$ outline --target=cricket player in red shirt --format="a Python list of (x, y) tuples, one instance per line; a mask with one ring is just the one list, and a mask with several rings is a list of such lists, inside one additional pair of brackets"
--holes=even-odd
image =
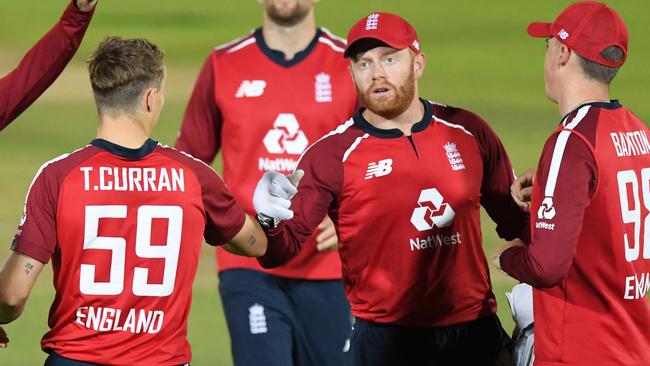
[[(496, 315), (496, 302), (493, 294), (480, 231), (480, 206), (484, 207), (497, 224), (497, 233), (504, 238), (527, 237), (527, 219), (510, 198), (510, 188), (514, 175), (508, 156), (496, 135), (480, 117), (468, 111), (419, 98), (417, 81), (424, 72), (425, 61), (416, 32), (410, 24), (397, 15), (386, 13), (372, 13), (355, 24), (350, 30), (345, 54), (350, 60), (350, 68), (363, 106), (358, 113), (312, 145), (302, 156), (297, 171), (288, 177), (272, 172), (265, 174), (255, 191), (254, 204), (269, 238), (269, 248), (259, 262), (268, 267), (280, 265), (299, 253), (301, 246), (324, 214), (328, 214), (336, 225), (346, 293), (356, 320), (351, 340), (350, 361), (356, 365), (493, 365), (508, 341)], [(295, 180), (303, 170), (305, 175), (296, 191), (289, 179)]]
[(0, 79), (0, 130), (2, 130), (25, 110), (53, 83), (76, 52), (91, 20), (97, 0), (74, 0), (67, 8), (59, 21), (23, 58), (16, 69)]
[(52, 259), (56, 295), (49, 314), (49, 331), (42, 339), (41, 346), (49, 355), (46, 365), (186, 365), (192, 358), (186, 335), (192, 288), (203, 238), (211, 245), (222, 245), (228, 250), (242, 255), (257, 256), (264, 254), (267, 241), (259, 224), (245, 213), (229, 193), (220, 177), (208, 166), (191, 156), (153, 141), (149, 137), (164, 104), (165, 68), (162, 51), (146, 40), (110, 37), (103, 41), (89, 62), (90, 77), (99, 114), (98, 135), (88, 146), (45, 163), (38, 172), (29, 189), (24, 212), (8, 259), (0, 273), (0, 323), (9, 323), (21, 314), (33, 285), (45, 263)]
[[(223, 177), (234, 196), (250, 214), (255, 214), (251, 199), (257, 182), (266, 171), (276, 171), (286, 174), (294, 170), (300, 156), (309, 145), (354, 114), (358, 103), (353, 83), (343, 54), (345, 42), (324, 29), (317, 27), (314, 12), (315, 0), (264, 0), (264, 22), (262, 27), (235, 41), (213, 49), (203, 66), (187, 108), (176, 147), (211, 164), (220, 150), (223, 158)], [(239, 366), (274, 365), (324, 365), (339, 366), (342, 362), (343, 350), (351, 328), (351, 315), (341, 282), (341, 265), (337, 253), (327, 248), (336, 248), (336, 237), (332, 222), (327, 218), (309, 240), (301, 254), (285, 265), (271, 270), (264, 269), (254, 259), (238, 257), (217, 248), (220, 294), (230, 334), (234, 363)]]
[(534, 287), (533, 302), (535, 325), (535, 365), (650, 365), (650, 304), (647, 297), (650, 282), (650, 131), (637, 116), (609, 97), (609, 85), (627, 58), (628, 33), (622, 18), (604, 3), (580, 2), (567, 7), (552, 23), (531, 23), (527, 29), (530, 36), (547, 38), (548, 47), (544, 67), (544, 77), (547, 96), (558, 105), (562, 119), (560, 125), (551, 135), (544, 146), (535, 177), (521, 178), (533, 181), (530, 213), (532, 238), (528, 247), (519, 241), (508, 242), (493, 255), (494, 263), (511, 276)]

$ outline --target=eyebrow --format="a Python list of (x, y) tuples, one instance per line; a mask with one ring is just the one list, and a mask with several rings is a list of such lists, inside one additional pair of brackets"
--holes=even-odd
[[(399, 49), (389, 48), (389, 49), (383, 52), (381, 52), (380, 56), (383, 57), (397, 53), (402, 50)], [(370, 58), (361, 56), (356, 59), (356, 61), (353, 57), (353, 62), (355, 62), (355, 63), (363, 60), (367, 60)]]
[(386, 51), (381, 53), (381, 56), (385, 56), (398, 53), (401, 50), (397, 49), (390, 48), (390, 49)]

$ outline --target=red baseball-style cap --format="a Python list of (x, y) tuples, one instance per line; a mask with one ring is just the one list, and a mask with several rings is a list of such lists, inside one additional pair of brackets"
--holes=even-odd
[[(527, 30), (528, 34), (533, 37), (553, 37), (588, 60), (610, 67), (620, 67), (627, 59), (628, 33), (622, 18), (612, 9), (605, 4), (592, 1), (584, 1), (572, 4), (561, 13), (552, 23), (538, 22), (530, 23)], [(599, 53), (611, 46), (618, 46), (624, 51), (623, 61), (617, 62), (603, 58)]]
[(416, 53), (420, 53), (420, 45), (417, 34), (412, 25), (398, 15), (380, 12), (374, 12), (363, 18), (354, 24), (349, 31), (347, 39), (347, 47), (344, 54), (345, 57), (351, 57), (351, 48), (356, 42), (362, 39), (375, 39), (380, 41), (393, 48), (402, 49), (409, 47)]

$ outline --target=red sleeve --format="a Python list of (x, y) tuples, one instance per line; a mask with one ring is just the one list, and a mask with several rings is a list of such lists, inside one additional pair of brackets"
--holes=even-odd
[(207, 243), (211, 245), (223, 245), (233, 239), (241, 230), (245, 221), (245, 213), (243, 209), (229, 192), (225, 184), (221, 178), (213, 169), (206, 165), (202, 165), (201, 169), (197, 169), (197, 173), (201, 182), (202, 193), (202, 197), (206, 218), (206, 226), (204, 232), (204, 237)]
[(483, 178), (481, 186), (481, 204), (493, 221), (497, 224), (496, 230), (500, 238), (508, 240), (520, 238), (526, 242), (530, 239), (529, 219), (527, 214), (521, 211), (511, 197), (510, 188), (515, 178), (514, 171), (504, 147), (497, 135), (481, 117), (466, 110), (454, 108), (447, 108), (445, 117), (448, 121), (461, 124), (477, 139), (483, 162)]
[[(597, 177), (597, 167), (594, 156), (586, 141), (575, 132), (566, 130), (568, 137), (564, 151), (557, 147), (563, 143), (557, 132), (545, 145), (535, 178), (539, 187), (541, 203), (538, 212), (531, 212), (531, 217), (535, 220), (531, 243), (526, 248), (520, 247), (512, 248), (503, 253), (500, 258), (502, 269), (514, 278), (538, 288), (553, 287), (565, 277), (575, 255), (578, 240), (582, 227), (585, 208), (589, 205), (591, 195), (595, 189)], [(559, 170), (553, 170), (551, 167), (559, 162)]]
[(176, 148), (192, 155), (203, 161), (207, 164), (211, 164), (217, 154), (220, 147), (221, 121), (221, 116), (216, 104), (214, 86), (214, 74), (212, 60), (210, 55), (204, 63), (186, 110), (180, 132), (176, 142)]
[(59, 185), (54, 174), (50, 174), (51, 172), (43, 166), (39, 171), (33, 181), (27, 195), (23, 216), (11, 247), (11, 249), (19, 253), (26, 255), (43, 263), (47, 263), (53, 254), (57, 243), (56, 222), (56, 215)]
[(334, 154), (321, 154), (324, 148), (331, 146), (326, 140), (322, 145), (318, 143), (308, 149), (301, 159), (297, 169), (302, 169), (305, 173), (298, 186), (298, 193), (293, 197), (291, 207), (294, 213), (293, 219), (281, 223), (277, 229), (267, 231), (267, 236), (269, 241), (267, 251), (264, 256), (258, 258), (258, 262), (265, 268), (277, 267), (287, 262), (298, 254), (302, 245), (310, 236), (328, 213), (334, 222), (337, 223), (337, 204), (339, 199), (342, 183), (342, 161)]
[(23, 58), (15, 70), (0, 79), (0, 130), (4, 128), (34, 102), (56, 79), (76, 52), (86, 31), (94, 10), (88, 13), (80, 12), (72, 2), (64, 12), (60, 20)]

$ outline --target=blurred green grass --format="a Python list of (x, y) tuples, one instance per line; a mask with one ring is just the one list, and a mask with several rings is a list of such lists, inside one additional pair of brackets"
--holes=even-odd
[[(526, 25), (532, 20), (552, 20), (570, 1), (518, 1), (512, 0), (435, 2), (423, 0), (362, 1), (322, 0), (316, 7), (318, 23), (343, 37), (352, 23), (373, 10), (396, 12), (412, 22), (418, 31), (427, 57), (427, 69), (420, 83), (421, 95), (426, 98), (469, 109), (484, 117), (501, 137), (518, 172), (535, 166), (542, 144), (559, 119), (556, 106), (546, 100), (543, 88), (542, 69), (545, 47), (544, 41), (529, 38), (525, 32)], [(24, 197), (34, 173), (44, 161), (87, 144), (94, 136), (96, 118), (83, 61), (104, 36), (147, 37), (167, 51), (169, 79), (167, 103), (153, 137), (166, 144), (173, 144), (191, 88), (202, 62), (211, 48), (245, 34), (261, 24), (262, 12), (256, 1), (197, 0), (190, 2), (171, 0), (150, 1), (100, 0), (99, 8), (78, 54), (51, 90), (0, 135), (0, 193), (0, 242), (6, 243), (0, 250), (0, 258), (5, 256), (21, 214)], [(211, 248), (205, 246), (196, 280), (189, 329), (194, 365), (231, 365), (228, 335), (217, 292), (216, 267)], [(647, 30), (650, 19), (650, 3), (644, 0), (609, 1), (627, 22), (630, 34), (630, 58), (614, 83), (612, 98), (619, 98), (643, 120), (650, 121), (649, 86), (650, 35)], [(63, 0), (50, 0), (37, 3), (0, 0), (0, 75), (8, 72), (33, 43), (55, 23), (66, 4)], [(0, 365), (16, 366), (41, 364), (45, 357), (39, 347), (40, 336), (46, 331), (47, 312), (52, 298), (51, 274), (48, 270), (37, 283), (24, 316), (6, 327), (11, 339), (10, 348), (0, 351)], [(500, 307), (499, 314), (507, 329), (513, 328), (503, 293), (515, 283), (493, 270), (494, 285)], [(483, 222), (486, 253), (490, 254), (500, 242), (494, 233), (494, 226), (485, 215)]]

